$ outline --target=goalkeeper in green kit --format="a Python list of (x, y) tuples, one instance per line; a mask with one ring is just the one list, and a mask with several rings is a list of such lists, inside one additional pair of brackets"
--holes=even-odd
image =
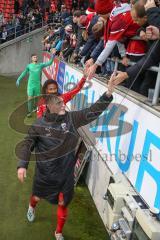
[(19, 87), (20, 81), (24, 78), (26, 74), (29, 74), (27, 89), (28, 101), (28, 112), (27, 116), (30, 117), (31, 117), (31, 113), (32, 113), (35, 107), (34, 104), (33, 97), (36, 97), (40, 95), (41, 93), (41, 76), (43, 68), (44, 68), (51, 65), (53, 63), (54, 57), (55, 55), (53, 54), (51, 58), (48, 62), (42, 63), (38, 63), (38, 58), (36, 54), (32, 54), (31, 56), (31, 60), (32, 62), (26, 66), (25, 70), (22, 73), (18, 78), (16, 82), (16, 86)]

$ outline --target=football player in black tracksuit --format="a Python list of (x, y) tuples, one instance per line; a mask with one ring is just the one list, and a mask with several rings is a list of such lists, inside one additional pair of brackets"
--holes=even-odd
[(55, 238), (58, 240), (63, 240), (62, 230), (67, 216), (67, 207), (72, 199), (74, 191), (74, 167), (76, 162), (75, 151), (79, 136), (77, 130), (78, 128), (91, 122), (97, 118), (108, 106), (113, 99), (112, 94), (113, 89), (112, 80), (109, 81), (107, 92), (102, 95), (97, 102), (93, 104), (88, 108), (78, 111), (65, 112), (65, 105), (62, 98), (52, 95), (47, 95), (47, 110), (45, 116), (37, 120), (29, 129), (27, 137), (20, 144), (17, 148), (16, 154), (20, 160), (18, 163), (18, 178), (22, 183), (25, 177), (32, 151), (35, 150), (36, 163), (34, 180), (33, 183), (32, 195), (30, 201), (27, 217), (29, 221), (33, 221), (35, 217), (35, 206), (40, 199), (45, 199), (52, 204), (58, 204), (57, 219), (57, 227), (55, 233)]

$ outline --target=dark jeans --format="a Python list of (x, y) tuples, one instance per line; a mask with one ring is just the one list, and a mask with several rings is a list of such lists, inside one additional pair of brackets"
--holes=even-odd
[[(148, 91), (150, 88), (154, 88), (155, 86), (157, 75), (157, 73), (152, 71), (146, 70), (148, 71), (146, 71), (142, 73), (137, 74), (136, 80), (134, 79), (130, 79), (130, 78), (126, 80), (125, 85), (126, 87), (130, 88), (135, 91), (145, 96), (148, 96)], [(142, 58), (143, 57), (135, 56), (131, 56), (130, 59), (131, 61), (136, 62)]]
[(146, 71), (144, 79), (141, 85), (139, 93), (140, 92), (142, 95), (147, 96), (148, 96), (148, 91), (151, 87), (151, 89), (156, 87), (155, 86), (157, 76), (157, 72), (151, 71), (147, 70), (149, 71)]

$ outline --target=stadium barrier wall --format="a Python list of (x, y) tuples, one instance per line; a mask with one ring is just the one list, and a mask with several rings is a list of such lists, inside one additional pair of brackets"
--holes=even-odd
[[(82, 138), (87, 138), (91, 146), (98, 151), (98, 155), (93, 157), (93, 161), (91, 161), (87, 179), (87, 183), (91, 194), (94, 200), (98, 210), (104, 222), (107, 215), (105, 211), (105, 201), (103, 200), (103, 196), (106, 191), (109, 181), (110, 175), (120, 174), (124, 175), (132, 185), (135, 191), (139, 194), (149, 207), (154, 207), (160, 209), (160, 123), (160, 113), (150, 107), (130, 96), (126, 95), (116, 89), (113, 95), (114, 98), (108, 109), (95, 121), (83, 129)], [(68, 91), (75, 86), (82, 76), (82, 72), (56, 59), (55, 60), (52, 66), (46, 68), (43, 73), (43, 82), (48, 78), (53, 78), (57, 80), (60, 91), (60, 93)], [(94, 78), (90, 81), (86, 83), (80, 93), (71, 101), (67, 105), (71, 110), (75, 110), (84, 108), (95, 102), (106, 90), (106, 84)], [(44, 61), (48, 61), (50, 57), (49, 53), (44, 53), (43, 56)], [(102, 160), (97, 156), (100, 155)]]
[(15, 76), (22, 72), (26, 66), (26, 63), (29, 63), (31, 59), (30, 58), (31, 54), (36, 53), (38, 56), (40, 62), (42, 59), (42, 53), (41, 55), (42, 49), (42, 44), (41, 42), (45, 32), (46, 26), (45, 27), (33, 31), (16, 38), (16, 39), (9, 41), (1, 45), (0, 46), (0, 75), (9, 76)]

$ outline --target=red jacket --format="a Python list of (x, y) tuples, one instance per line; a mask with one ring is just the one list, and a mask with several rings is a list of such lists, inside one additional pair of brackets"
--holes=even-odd
[(147, 43), (145, 41), (141, 40), (134, 40), (130, 39), (127, 46), (126, 53), (128, 55), (141, 56), (145, 55), (145, 54), (147, 51)]
[(133, 21), (131, 15), (130, 11), (126, 11), (128, 12), (121, 13), (114, 17), (113, 15), (112, 19), (110, 16), (109, 22), (108, 20), (107, 25), (105, 31), (104, 39), (105, 43), (109, 40), (114, 40), (119, 41), (123, 39), (124, 37), (129, 38), (130, 38), (136, 35), (137, 31), (140, 27), (140, 26)]
[[(76, 87), (72, 90), (68, 92), (61, 95), (60, 94), (60, 98), (61, 96), (65, 104), (71, 100), (82, 88), (86, 80), (85, 76), (84, 78), (83, 76), (82, 78), (78, 83)], [(37, 118), (38, 118), (42, 117), (44, 113), (46, 110), (46, 104), (44, 98), (41, 98), (41, 99), (38, 104), (37, 113)]]
[(137, 31), (140, 27), (138, 24), (133, 21), (130, 11), (126, 11), (128, 12), (121, 13), (115, 16), (113, 15), (108, 21), (105, 29), (104, 38), (105, 45), (108, 40), (113, 41), (113, 40), (120, 41), (126, 38), (129, 39), (128, 45), (127, 46), (126, 53), (129, 55), (142, 56), (146, 53), (147, 47), (147, 45), (145, 41), (141, 40), (133, 40), (129, 38), (136, 36), (137, 32)]

